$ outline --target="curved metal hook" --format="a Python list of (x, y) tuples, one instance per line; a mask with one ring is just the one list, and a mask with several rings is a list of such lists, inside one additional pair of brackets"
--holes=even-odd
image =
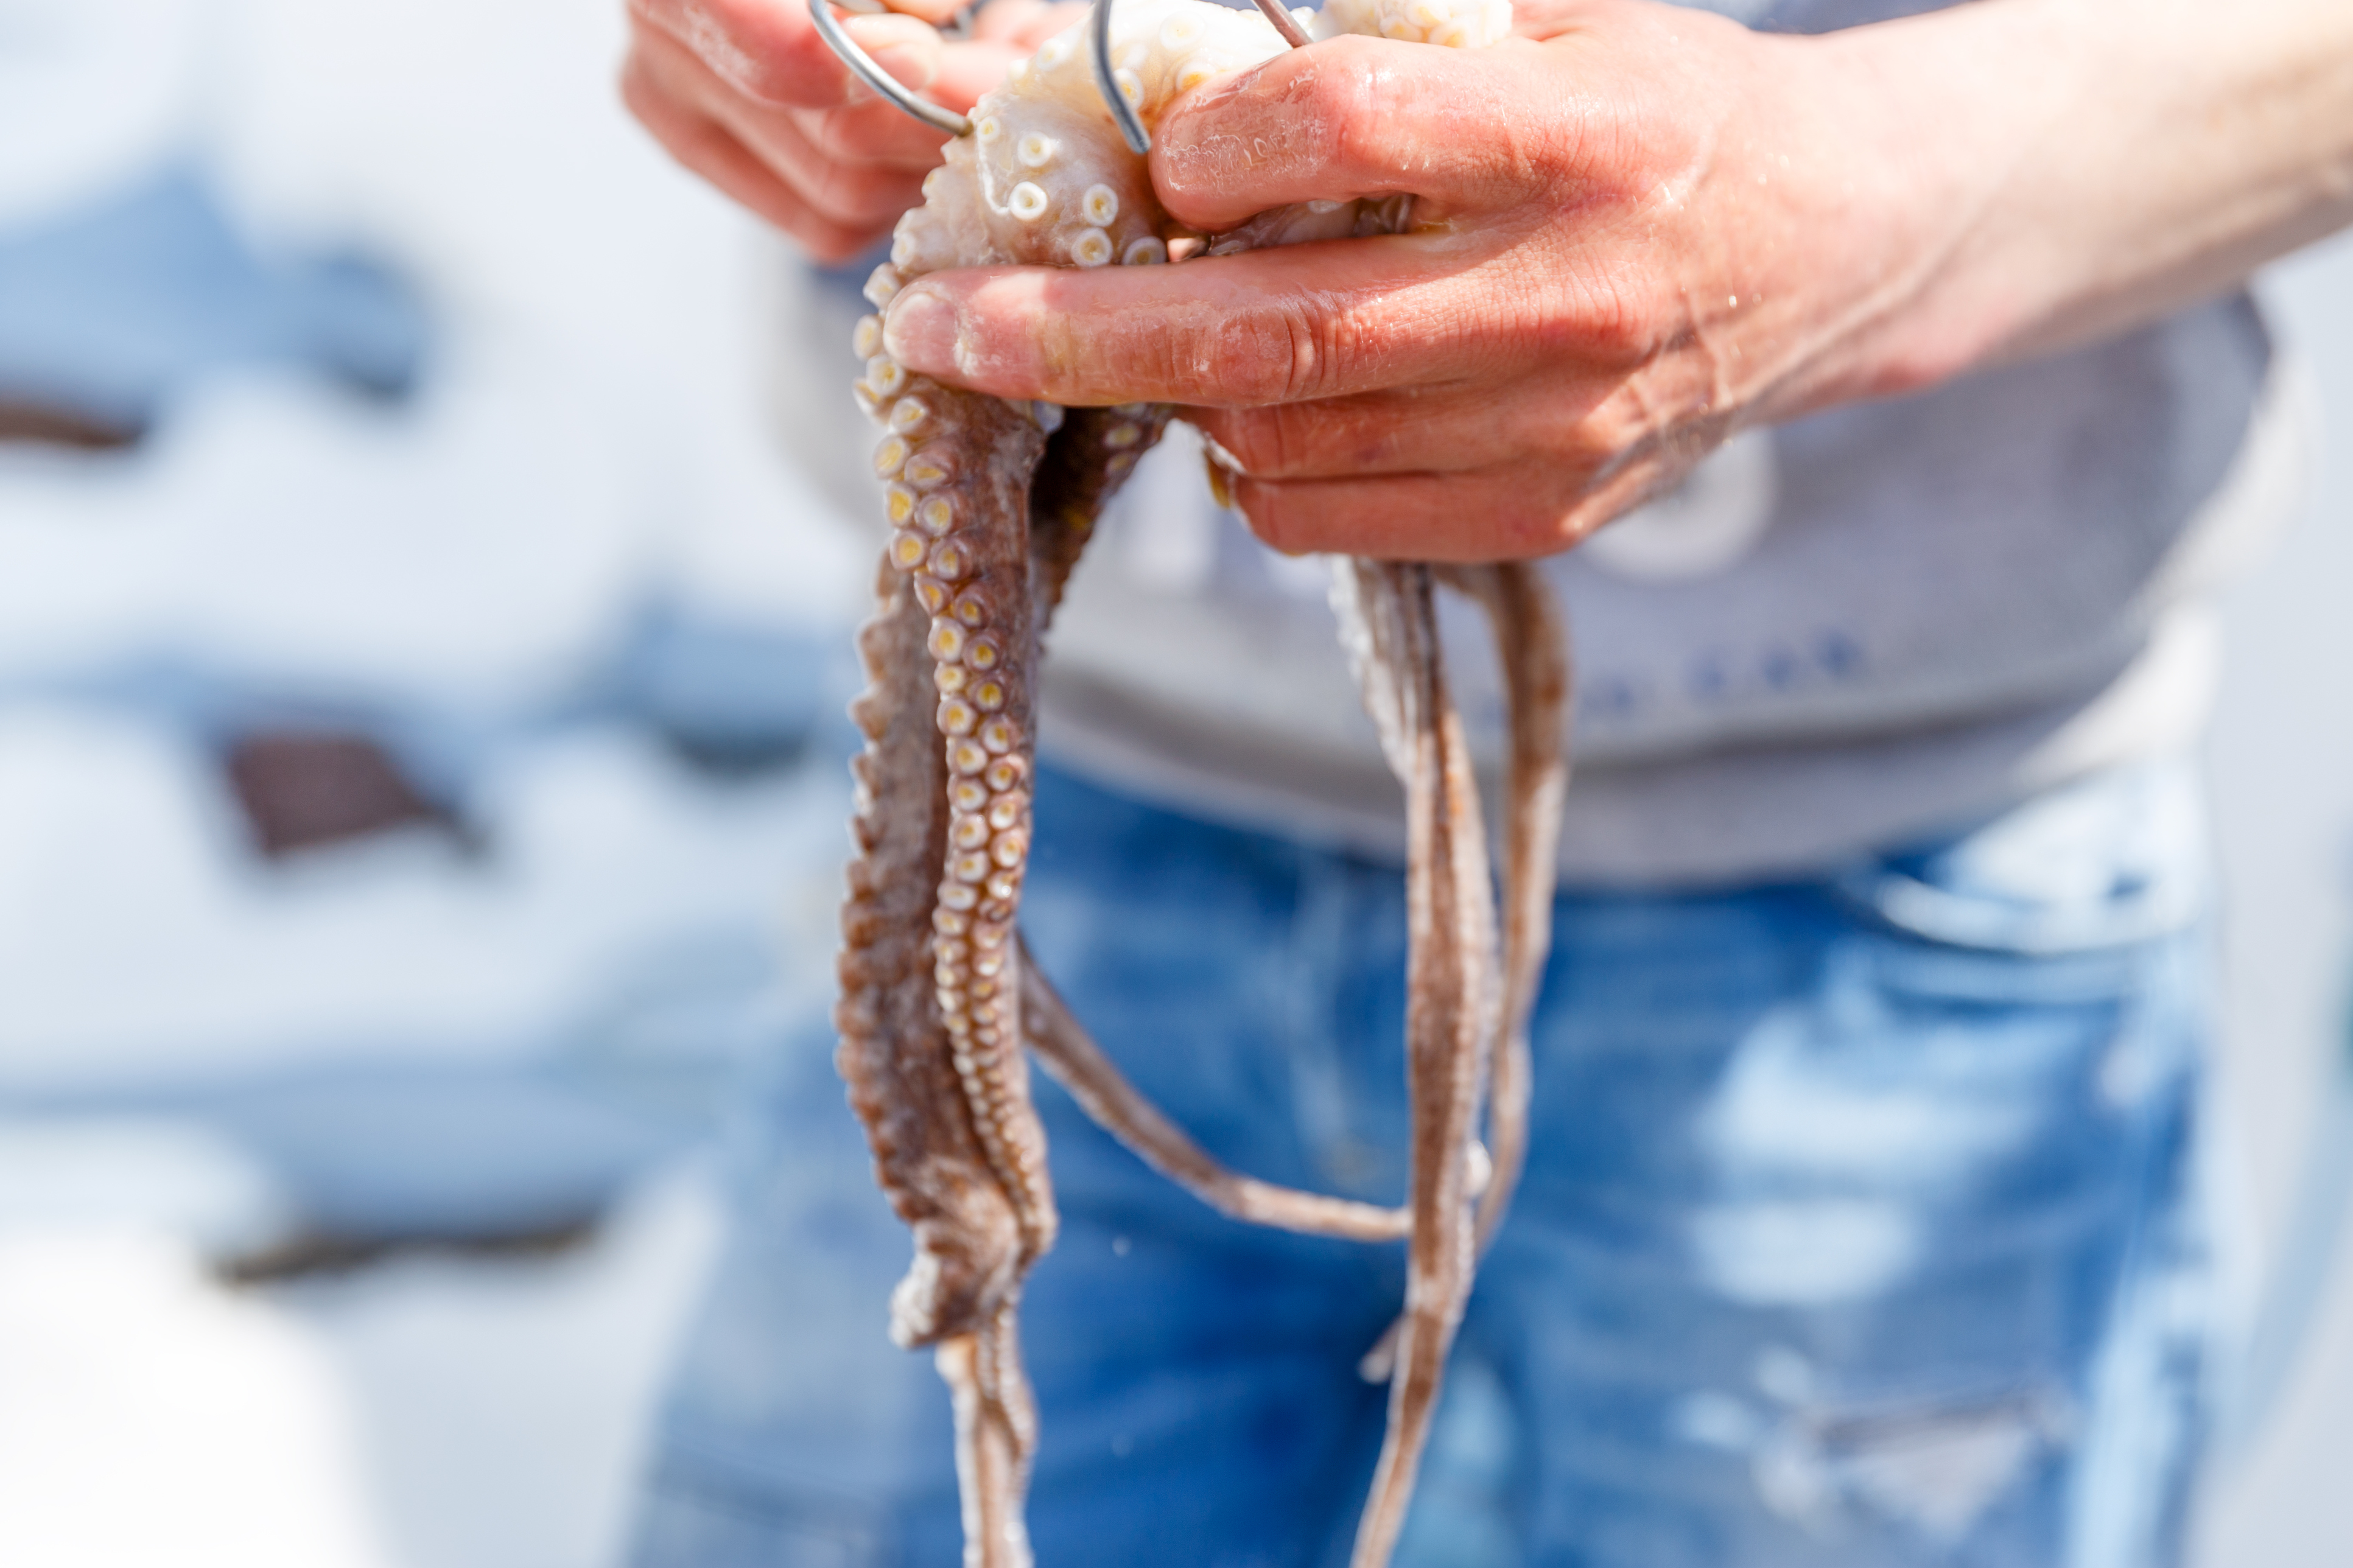
[(1110, 21), (1113, 0), (1095, 0), (1091, 24), (1091, 56), (1094, 82), (1126, 144), (1139, 157), (1149, 153), (1151, 140), (1136, 111), (1118, 84), (1110, 52)]
[[(1125, 142), (1138, 156), (1148, 153), (1151, 145), (1148, 132), (1119, 86), (1110, 53), (1110, 13), (1113, 0), (1096, 0), (1090, 25), (1093, 80)], [(1254, 0), (1257, 6), (1291, 47), (1304, 47), (1313, 40), (1279, 0)]]
[(846, 31), (833, 15), (828, 0), (808, 0), (809, 13), (820, 37), (850, 70), (877, 93), (907, 114), (937, 130), (960, 138), (971, 132), (972, 123), (966, 116), (917, 95), (881, 68)]

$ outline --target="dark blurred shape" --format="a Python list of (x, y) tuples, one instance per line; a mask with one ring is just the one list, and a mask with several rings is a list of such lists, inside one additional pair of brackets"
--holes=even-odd
[(143, 426), (102, 421), (74, 411), (53, 408), (0, 396), (0, 444), (27, 444), (55, 446), (87, 451), (116, 450), (135, 445), (145, 435)]
[(688, 616), (670, 605), (655, 605), (640, 615), (617, 673), (618, 695), (631, 715), (656, 731), (677, 757), (703, 773), (720, 777), (752, 778), (792, 765), (805, 757), (812, 736), (828, 714), (845, 701), (829, 678), (833, 638), (772, 626), (735, 625)]
[(213, 1276), (227, 1285), (251, 1287), (350, 1273), (402, 1257), (424, 1254), (492, 1260), (536, 1261), (578, 1249), (596, 1235), (602, 1214), (591, 1213), (547, 1227), (502, 1235), (476, 1237), (361, 1237), (311, 1230), (257, 1251), (220, 1258), (212, 1264)]
[(309, 369), (371, 397), (403, 396), (418, 378), (429, 334), (426, 310), (404, 280), (379, 264), (353, 257), (264, 258), (237, 231), (198, 176), (174, 170), (76, 213), (24, 230), (0, 229), (0, 400), (72, 417), (101, 430), (137, 430), (151, 423), (172, 395), (210, 373), (235, 366), (271, 365)]
[(307, 731), (250, 733), (232, 743), (224, 765), (259, 848), (271, 858), (406, 826), (438, 827), (464, 838), (456, 818), (417, 792), (383, 747), (363, 734)]

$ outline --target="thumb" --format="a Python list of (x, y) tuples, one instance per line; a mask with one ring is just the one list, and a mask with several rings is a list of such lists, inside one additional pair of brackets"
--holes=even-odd
[(1413, 194), (1448, 209), (1485, 209), (1525, 198), (1565, 95), (1559, 83), (1544, 81), (1545, 52), (1521, 38), (1472, 50), (1351, 36), (1298, 48), (1182, 100), (1155, 130), (1150, 162), (1154, 182), (1169, 211), (1181, 221), (1213, 233), (1275, 206), (1308, 200)]

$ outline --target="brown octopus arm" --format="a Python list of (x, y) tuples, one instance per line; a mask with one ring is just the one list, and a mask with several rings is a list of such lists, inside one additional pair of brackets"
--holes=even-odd
[(906, 1347), (931, 1342), (955, 1405), (957, 1466), (972, 1481), (964, 1488), (970, 1568), (1027, 1568), (1029, 1557), (1019, 1500), (1036, 1424), (1018, 1360), (1009, 1357), (1023, 1247), (1020, 1219), (980, 1150), (965, 1098), (952, 1073), (920, 931), (930, 877), (945, 846), (943, 758), (927, 712), (906, 696), (924, 670), (926, 621), (902, 577), (885, 562), (878, 584), (879, 609), (859, 637), (872, 685), (851, 708), (868, 744), (852, 764), (858, 792), (844, 926), (837, 1064), (869, 1136), (880, 1183), (896, 1212), (915, 1232), (916, 1262), (892, 1297), (892, 1337)]
[(1483, 1255), (1505, 1215), (1525, 1162), (1532, 1068), (1528, 1026), (1549, 953), (1562, 810), (1569, 780), (1568, 728), (1573, 668), (1566, 622), (1539, 570), (1526, 562), (1441, 569), (1441, 580), (1481, 604), (1489, 617), (1504, 673), (1510, 723), (1503, 872), (1503, 992), (1489, 1098), (1490, 1178), (1477, 1203), (1476, 1247)]
[(874, 1149), (882, 1186), (918, 1235), (917, 1266), (893, 1296), (893, 1336), (902, 1344), (932, 1343), (953, 1397), (969, 1568), (1026, 1568), (1030, 1559), (1021, 1506), (1035, 1436), (1034, 1407), (1018, 1353), (1016, 1308), (1025, 1271), (1050, 1245), (1057, 1222), (1019, 1039), (1017, 962), (1009, 939), (1029, 832), (1031, 613), (1027, 524), (1029, 477), (1044, 440), (1034, 423), (1005, 404), (891, 374), (888, 366), (869, 373), (868, 395), (892, 398), (886, 416), (899, 441), (889, 501), (897, 530), (887, 550), (881, 611), (860, 638), (873, 685), (852, 711), (870, 740), (859, 764), (858, 845), (845, 920), (840, 1066)]
[(1235, 1174), (1218, 1163), (1124, 1078), (1025, 954), (1023, 968), (1024, 1017), (1030, 1047), (1043, 1068), (1076, 1099), (1087, 1114), (1152, 1167), (1221, 1214), (1240, 1221), (1301, 1233), (1366, 1241), (1388, 1241), (1408, 1236), (1409, 1212), (1303, 1192)]
[(871, 683), (850, 710), (868, 743), (852, 765), (857, 795), (851, 826), (857, 851), (847, 870), (836, 1061), (852, 1107), (865, 1125), (880, 1184), (898, 1215), (914, 1231), (916, 1263), (892, 1296), (891, 1332), (901, 1345), (923, 1345), (987, 1321), (1013, 1288), (1021, 1248), (1018, 1217), (982, 1152), (953, 1068), (933, 989), (924, 929), (932, 880), (945, 843), (943, 764), (925, 703), (908, 700), (910, 673), (926, 673), (925, 619), (900, 574), (885, 564), (878, 581), (878, 610), (859, 636)]
[(1345, 565), (1353, 582), (1359, 670), (1374, 716), (1406, 778), (1409, 819), (1407, 1050), (1411, 1107), (1410, 1215), (1406, 1309), (1398, 1336), (1385, 1440), (1351, 1558), (1354, 1568), (1378, 1568), (1388, 1562), (1400, 1531), (1443, 1382), (1446, 1360), (1468, 1297), (1473, 1268), (1469, 1164), (1497, 1005), (1489, 870), (1474, 773), (1461, 726), (1447, 693), (1435, 620), (1431, 569), (1425, 565), (1353, 561)]

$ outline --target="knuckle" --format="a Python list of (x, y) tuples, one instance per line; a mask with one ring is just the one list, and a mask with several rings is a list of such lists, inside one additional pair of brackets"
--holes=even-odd
[(1259, 479), (1279, 479), (1295, 477), (1297, 461), (1297, 446), (1286, 408), (1242, 410), (1220, 427), (1219, 441), (1246, 474)]
[(1200, 356), (1201, 381), (1217, 400), (1240, 406), (1294, 404), (1320, 396), (1333, 381), (1345, 354), (1346, 331), (1323, 310), (1300, 300), (1279, 300), (1262, 311), (1244, 311), (1220, 320), (1208, 331)]
[(1283, 402), (1296, 402), (1326, 397), (1343, 390), (1360, 354), (1362, 344), (1356, 322), (1348, 313), (1297, 305), (1289, 311), (1293, 321), (1292, 350)]
[(1291, 332), (1279, 314), (1272, 319), (1255, 313), (1246, 312), (1214, 320), (1200, 331), (1197, 342), (1177, 350), (1181, 380), (1198, 388), (1202, 401), (1229, 405), (1249, 405), (1281, 400), (1291, 353)]
[(1281, 552), (1295, 553), (1299, 548), (1298, 507), (1282, 487), (1258, 481), (1246, 480), (1237, 485), (1236, 500), (1252, 533), (1270, 547)]
[(1560, 345), (1581, 356), (1604, 365), (1620, 366), (1637, 363), (1655, 353), (1671, 323), (1648, 274), (1641, 269), (1613, 268), (1587, 274), (1555, 325), (1574, 342)]
[(1368, 39), (1347, 37), (1329, 41), (1348, 46), (1334, 51), (1328, 61), (1307, 79), (1303, 128), (1316, 135), (1316, 153), (1356, 182), (1394, 174), (1394, 156), (1384, 132), (1385, 121), (1379, 98), (1380, 70)]

